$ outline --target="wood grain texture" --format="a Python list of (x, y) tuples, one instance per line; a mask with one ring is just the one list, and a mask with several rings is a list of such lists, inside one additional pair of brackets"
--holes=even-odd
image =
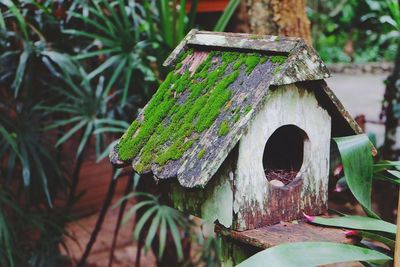
[(354, 244), (355, 239), (346, 237), (345, 230), (336, 228), (331, 228), (312, 225), (302, 221), (297, 222), (299, 223), (281, 223), (270, 226), (259, 228), (253, 230), (241, 231), (242, 232), (227, 229), (220, 225), (216, 225), (215, 230), (217, 234), (236, 240), (242, 243), (247, 244), (260, 249), (265, 249), (285, 243), (302, 242), (313, 241), (320, 242), (322, 241), (335, 242), (347, 244)]
[(286, 64), (282, 66), (282, 70), (276, 75), (271, 83), (273, 85), (281, 85), (288, 84), (305, 81), (322, 80), (331, 77), (328, 69), (321, 59), (317, 53), (313, 48), (301, 43), (296, 46), (292, 51), (289, 56)]

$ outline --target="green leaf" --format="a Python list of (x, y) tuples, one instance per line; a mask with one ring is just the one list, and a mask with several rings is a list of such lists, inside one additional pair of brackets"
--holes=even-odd
[(394, 176), (388, 172), (383, 172), (374, 176), (374, 179), (381, 180), (388, 182), (389, 182), (396, 185), (400, 185), (400, 179)]
[(110, 133), (124, 133), (126, 130), (126, 128), (107, 127), (103, 127), (105, 128), (99, 128), (94, 131), (93, 134), (97, 134)]
[(171, 232), (176, 249), (177, 255), (179, 260), (182, 260), (183, 258), (183, 253), (180, 235), (179, 230), (175, 222), (170, 216), (166, 216), (166, 219), (169, 226), (169, 228)]
[(286, 267), (290, 266), (303, 267), (308, 267), (317, 266), (335, 263), (361, 261), (380, 263), (382, 264), (392, 259), (389, 256), (373, 250), (351, 245), (327, 242), (301, 242), (297, 243), (289, 243), (276, 246), (262, 251), (247, 259), (238, 265), (238, 267), (265, 267), (266, 265), (276, 267)]
[(164, 253), (165, 249), (166, 240), (167, 236), (167, 227), (166, 220), (163, 215), (161, 220), (159, 236), (159, 253), (158, 258), (161, 259)]
[(28, 40), (29, 38), (28, 32), (27, 29), (27, 25), (24, 18), (20, 12), (18, 7), (15, 5), (13, 1), (9, 0), (2, 0), (2, 4), (3, 4), (8, 7), (12, 14), (14, 15), (17, 20), (25, 39)]
[(105, 27), (99, 23), (95, 20), (89, 18), (78, 13), (72, 12), (68, 12), (74, 17), (80, 19), (86, 23), (91, 25), (93, 26), (107, 35), (108, 35), (111, 37), (115, 37), (113, 34), (113, 32), (110, 32), (110, 29)]
[(88, 52), (82, 53), (74, 57), (75, 59), (79, 60), (88, 58), (101, 55), (106, 55), (110, 53), (116, 52), (120, 52), (120, 49), (118, 48), (111, 48), (107, 49), (103, 49), (90, 52)]
[(125, 66), (127, 61), (126, 58), (122, 58), (115, 69), (110, 79), (104, 92), (104, 95), (108, 95), (109, 92), (112, 87), (122, 71)]
[(121, 169), (117, 169), (114, 174), (113, 177), (114, 181), (116, 179), (122, 174), (123, 170), (122, 167)]
[(321, 225), (337, 227), (341, 227), (350, 229), (354, 229), (372, 231), (376, 231), (385, 232), (393, 234), (396, 234), (396, 225), (382, 220), (369, 217), (365, 216), (354, 216), (346, 215), (341, 217), (325, 218), (321, 217), (307, 216), (308, 221), (312, 223)]
[(391, 174), (393, 176), (398, 179), (400, 179), (400, 172), (396, 170), (387, 170), (387, 172)]
[(93, 78), (97, 75), (104, 71), (104, 70), (108, 68), (120, 60), (120, 56), (118, 55), (114, 55), (116, 56), (112, 56), (109, 58), (103, 63), (98, 67), (90, 73), (88, 74), (87, 79), (89, 80)]
[(261, 251), (237, 265), (239, 267), (263, 267), (267, 266), (276, 267), (286, 267), (290, 266), (303, 267), (308, 267), (317, 266), (335, 263), (346, 262), (362, 261), (380, 263), (382, 264), (392, 259), (391, 257), (377, 251), (351, 245), (327, 242), (301, 242), (297, 243), (289, 243), (280, 245)]
[(84, 117), (80, 116), (76, 116), (78, 117), (73, 117), (68, 119), (64, 119), (58, 120), (51, 124), (45, 127), (44, 129), (47, 130), (53, 129), (58, 127), (61, 126), (81, 120)]
[(158, 1), (157, 1), (161, 24), (161, 33), (163, 34), (163, 38), (167, 44), (168, 46), (173, 47), (173, 29), (174, 25), (170, 22), (171, 15), (172, 17), (169, 5), (170, 0), (160, 0)]
[(144, 246), (146, 251), (150, 248), (154, 238), (156, 234), (159, 227), (160, 220), (161, 218), (160, 214), (161, 210), (159, 209), (156, 215), (153, 217), (152, 222), (148, 231), (148, 233), (145, 242), (145, 246)]
[(226, 26), (231, 18), (233, 14), (240, 2), (240, 0), (230, 0), (227, 6), (219, 19), (216, 24), (213, 30), (216, 31), (220, 31), (218, 32), (224, 31)]
[(85, 120), (82, 120), (72, 128), (62, 137), (58, 140), (55, 146), (57, 147), (63, 143), (79, 130), (83, 127), (85, 126), (86, 122)]
[[(145, 206), (154, 204), (154, 202), (153, 200), (149, 200), (147, 201), (141, 201), (139, 202), (129, 209), (129, 211), (125, 214), (122, 222), (123, 224), (130, 220), (133, 215), (141, 208)], [(118, 202), (122, 202), (124, 200), (122, 199)]]
[(42, 188), (46, 196), (49, 206), (49, 207), (53, 207), (52, 202), (51, 196), (49, 190), (48, 183), (48, 179), (44, 170), (44, 168), (41, 161), (36, 157), (32, 157), (34, 161), (36, 166), (35, 165), (36, 172), (37, 170), (39, 174), (41, 179), (42, 184)]
[(188, 31), (192, 29), (194, 25), (197, 12), (197, 9), (199, 0), (192, 0), (191, 3), (191, 7), (189, 15), (189, 19), (188, 28), (186, 30)]
[(68, 54), (56, 52), (54, 51), (44, 51), (40, 54), (43, 56), (50, 58), (51, 61), (55, 63), (65, 72), (71, 75), (75, 75), (79, 72), (77, 67), (72, 60), (72, 59)]
[(363, 134), (351, 136), (334, 138), (340, 153), (347, 183), (354, 196), (364, 208), (368, 215), (377, 218), (379, 217), (372, 211), (371, 204), (371, 195), (373, 172), (373, 163), (371, 151), (371, 144), (367, 136)]
[(98, 119), (94, 122), (97, 124), (106, 124), (116, 126), (120, 126), (122, 128), (126, 129), (131, 125), (125, 121), (121, 120), (114, 119), (110, 118), (100, 118), (102, 119)]
[(21, 154), (18, 149), (17, 144), (15, 140), (11, 134), (2, 126), (0, 124), (0, 133), (5, 139), (20, 159), (22, 158)]
[(92, 135), (93, 129), (93, 123), (91, 120), (86, 126), (86, 128), (81, 140), (80, 141), (79, 147), (78, 147), (76, 155), (77, 157), (82, 153), (85, 148), (90, 136)]
[(27, 63), (29, 56), (29, 50), (25, 49), (23, 49), (25, 50), (21, 53), (19, 61), (14, 80), (12, 86), (14, 89), (14, 97), (17, 97), (18, 95), (20, 86), (23, 79)]
[(154, 206), (152, 207), (146, 211), (144, 213), (140, 218), (136, 225), (135, 224), (135, 229), (133, 235), (134, 239), (137, 240), (138, 240), (141, 234), (142, 228), (143, 228), (145, 224), (153, 214), (153, 213), (157, 211), (158, 207), (159, 206)]
[(132, 69), (128, 68), (125, 73), (125, 81), (123, 91), (123, 95), (121, 101), (121, 105), (124, 106), (126, 102), (127, 96), (128, 98), (128, 93), (129, 85), (132, 75), (131, 70)]
[[(355, 232), (350, 235), (353, 235), (360, 236), (360, 237), (380, 242), (388, 246), (389, 248), (394, 250), (395, 246), (395, 241), (391, 239), (381, 235), (374, 233), (366, 231), (353, 231)], [(345, 234), (348, 235), (350, 234)]]
[(385, 161), (381, 161), (373, 165), (373, 172), (376, 173), (389, 169), (398, 170), (400, 170), (400, 161), (393, 161), (383, 160)]
[(2, 12), (0, 12), (0, 29), (2, 30), (6, 30), (6, 26)]
[(179, 9), (178, 23), (176, 28), (177, 34), (177, 38), (176, 42), (180, 42), (184, 37), (185, 33), (185, 27), (186, 9), (186, 0), (180, 0)]
[(62, 33), (68, 34), (85, 37), (97, 40), (104, 44), (105, 45), (112, 47), (116, 45), (115, 41), (114, 40), (100, 35), (87, 32), (73, 29), (67, 29), (62, 31), (64, 32)]
[(30, 166), (27, 152), (24, 146), (22, 146), (21, 149), (21, 156), (22, 154), (21, 162), (22, 166), (23, 182), (25, 187), (29, 187), (30, 183), (30, 177), (31, 175), (30, 170)]

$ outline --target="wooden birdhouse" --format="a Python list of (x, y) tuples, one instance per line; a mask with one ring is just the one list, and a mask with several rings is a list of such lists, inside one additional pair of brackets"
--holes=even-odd
[(296, 38), (196, 31), (191, 31), (172, 53), (164, 63), (171, 71), (152, 98), (119, 141), (109, 158), (116, 165), (131, 164), (134, 170), (160, 189), (165, 200), (172, 206), (180, 210), (220, 224), (227, 228), (241, 231), (275, 224), (300, 218), (304, 212), (311, 215), (322, 214), (327, 208), (331, 137), (350, 135), (362, 132), (323, 80), (329, 76), (329, 72), (313, 48), (306, 45), (303, 40)]

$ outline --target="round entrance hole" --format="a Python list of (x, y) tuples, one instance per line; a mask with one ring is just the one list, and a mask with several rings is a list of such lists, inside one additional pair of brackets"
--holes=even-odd
[(276, 186), (283, 186), (288, 184), (294, 180), (298, 173), (303, 163), (304, 151), (304, 144), (307, 137), (306, 133), (301, 129), (294, 125), (286, 125), (277, 129), (268, 140), (265, 146), (263, 157), (263, 164), (267, 180)]

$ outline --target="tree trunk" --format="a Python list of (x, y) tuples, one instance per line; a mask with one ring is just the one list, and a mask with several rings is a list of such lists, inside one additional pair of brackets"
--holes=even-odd
[(281, 35), (285, 36), (300, 37), (304, 39), (309, 44), (311, 44), (310, 26), (310, 22), (307, 17), (306, 12), (306, 0), (247, 0), (247, 4), (249, 16), (250, 32), (258, 34)]

